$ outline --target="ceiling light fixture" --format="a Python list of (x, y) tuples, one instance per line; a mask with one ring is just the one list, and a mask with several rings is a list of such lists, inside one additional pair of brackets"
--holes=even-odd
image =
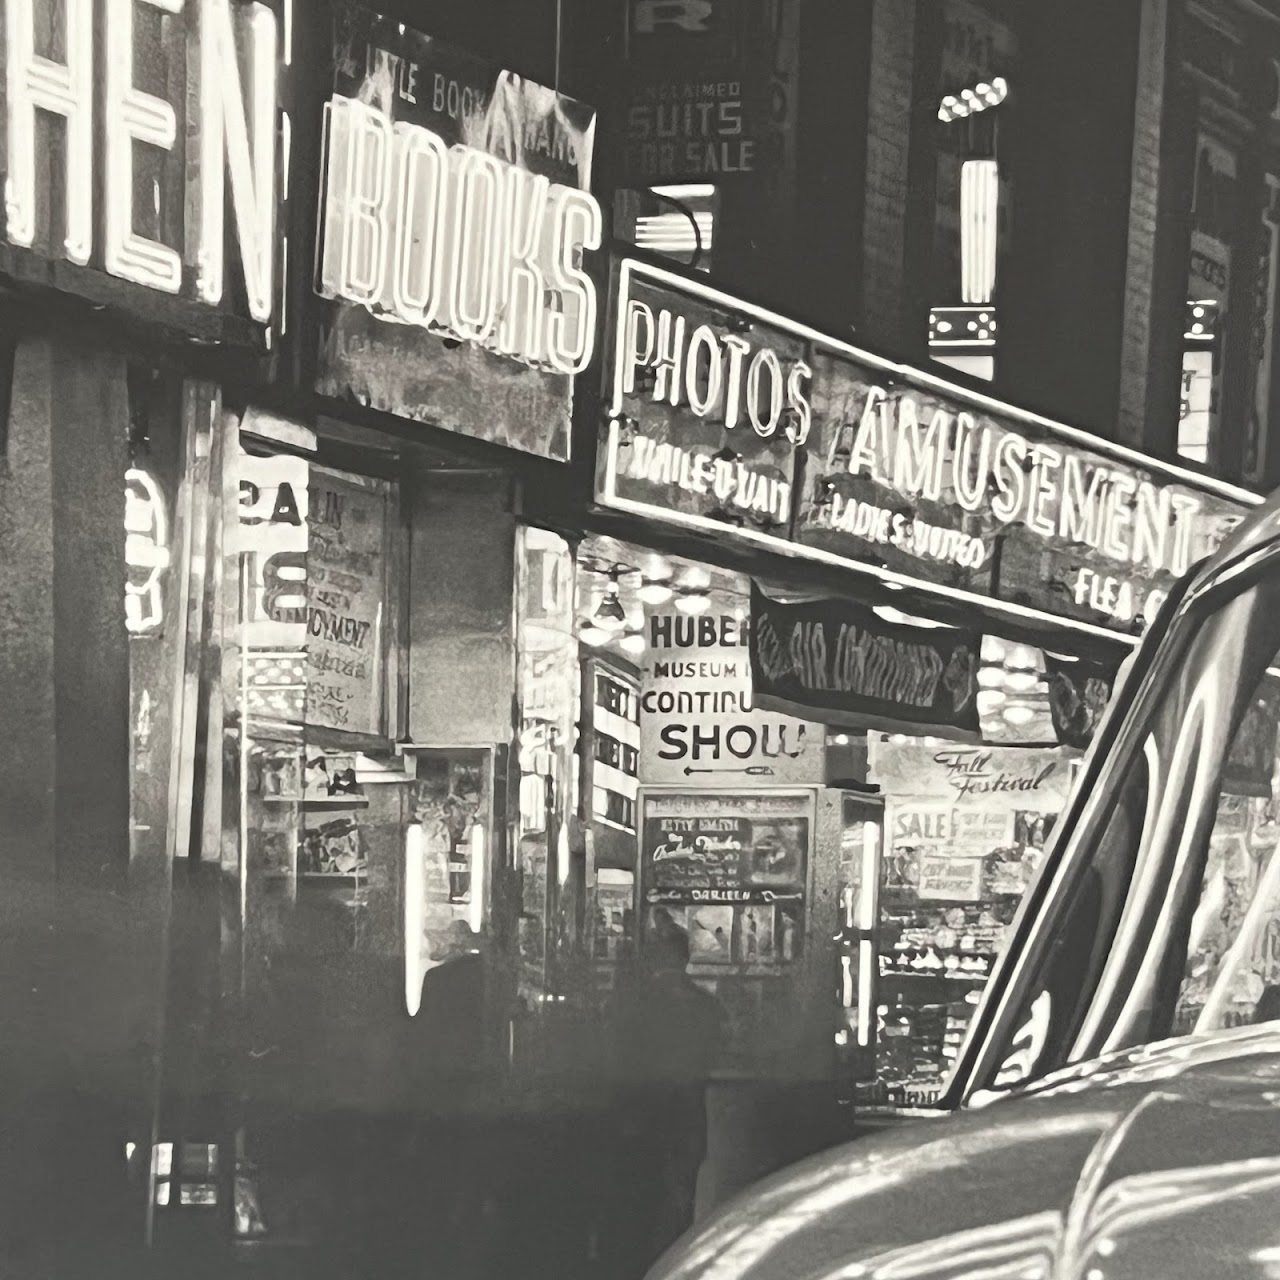
[(710, 607), (710, 598), (706, 593), (699, 591), (684, 594), (677, 598), (675, 604), (678, 611), (690, 615), (699, 615), (705, 613)]
[(597, 625), (614, 631), (622, 629), (626, 624), (626, 612), (620, 597), (618, 577), (620, 571), (616, 568), (610, 571), (610, 580), (603, 597), (594, 614), (594, 620)]
[(637, 590), (636, 595), (641, 602), (654, 606), (663, 604), (670, 600), (673, 594), (673, 589), (668, 581), (664, 581), (653, 579), (645, 579), (643, 585)]
[(1018, 726), (1026, 725), (1036, 718), (1036, 711), (1027, 705), (1014, 703), (1005, 707), (1001, 713), (1004, 720), (1011, 725)]

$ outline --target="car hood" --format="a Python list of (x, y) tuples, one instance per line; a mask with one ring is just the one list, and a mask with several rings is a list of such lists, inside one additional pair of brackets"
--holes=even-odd
[(908, 1122), (884, 1137), (852, 1142), (775, 1175), (746, 1192), (677, 1244), (651, 1271), (649, 1280), (1099, 1280), (1256, 1280), (1280, 1276), (1280, 1030), (1251, 1028), (1194, 1042), (1173, 1042), (1084, 1064), (984, 1108), (949, 1117)]

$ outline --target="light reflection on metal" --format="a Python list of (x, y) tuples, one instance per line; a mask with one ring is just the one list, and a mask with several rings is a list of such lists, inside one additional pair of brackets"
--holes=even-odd
[(1052, 1013), (1052, 1000), (1048, 991), (1044, 991), (1033, 1001), (1027, 1020), (1013, 1037), (1013, 1051), (999, 1069), (995, 1083), (997, 1089), (1010, 1088), (1028, 1079), (1034, 1070), (1047, 1039)]
[[(786, 1274), (785, 1255), (790, 1241), (827, 1223), (843, 1220), (869, 1197), (899, 1194), (913, 1188), (925, 1169), (931, 1178), (968, 1177), (988, 1160), (1010, 1160), (1029, 1144), (1076, 1139), (1111, 1128), (1116, 1118), (1113, 1111), (1091, 1109), (1068, 1115), (1025, 1116), (993, 1126), (960, 1130), (946, 1124), (936, 1138), (915, 1128), (871, 1149), (859, 1142), (771, 1179), (762, 1190), (740, 1198), (735, 1209), (718, 1217), (712, 1226), (669, 1255), (667, 1263), (651, 1273), (656, 1280), (745, 1280), (766, 1257), (781, 1262), (776, 1274)], [(823, 1280), (931, 1277), (929, 1262), (958, 1249), (980, 1249), (985, 1241), (1001, 1249), (1014, 1237), (1033, 1250), (1043, 1240), (1058, 1241), (1062, 1215), (1047, 1211), (1024, 1219), (990, 1225), (853, 1262), (842, 1259), (827, 1272), (810, 1269), (810, 1274)]]
[[(1107, 992), (1112, 984), (1122, 981), (1120, 970), (1144, 915), (1162, 860), (1159, 854), (1165, 843), (1157, 838), (1159, 811), (1162, 798), (1167, 792), (1170, 779), (1177, 776), (1176, 770), (1171, 770), (1170, 778), (1164, 777), (1159, 747), (1152, 735), (1148, 734), (1142, 746), (1146, 770), (1141, 774), (1146, 790), (1143, 823), (1128, 895), (1116, 930), (1115, 939), (1098, 985), (1099, 993)], [(1077, 1045), (1082, 1046), (1100, 1027), (1108, 1002), (1104, 999), (1095, 1000), (1077, 1039)]]
[(162, 576), (170, 562), (169, 533), (163, 497), (153, 478), (143, 469), (131, 468), (126, 473), (125, 529), (126, 533), (125, 556), (128, 572), (126, 582), (126, 627), (132, 635), (146, 634), (158, 628), (163, 620)]

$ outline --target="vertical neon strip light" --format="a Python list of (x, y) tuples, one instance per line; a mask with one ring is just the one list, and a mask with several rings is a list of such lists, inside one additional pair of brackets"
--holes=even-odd
[(985, 305), (991, 303), (995, 283), (997, 248), (997, 221), (999, 192), (997, 163), (994, 159), (968, 160), (962, 166), (960, 199), (962, 299), (966, 305)]
[(424, 867), (424, 832), (421, 823), (413, 822), (407, 827), (405, 836), (404, 925), (405, 1003), (410, 1018), (416, 1015), (420, 1008), (422, 987), (421, 944), (423, 925), (423, 905), (425, 890)]
[(878, 880), (880, 869), (880, 829), (878, 823), (863, 822), (863, 845), (859, 892), (858, 927), (864, 932), (859, 942), (857, 1035), (859, 1047), (870, 1045), (874, 994), (873, 967), (877, 962), (873, 940), (867, 936), (875, 927), (878, 903)]
[(470, 887), (469, 924), (473, 933), (479, 934), (483, 928), (486, 893), (486, 869), (485, 862), (486, 840), (486, 830), (478, 820), (473, 826), (470, 835)]

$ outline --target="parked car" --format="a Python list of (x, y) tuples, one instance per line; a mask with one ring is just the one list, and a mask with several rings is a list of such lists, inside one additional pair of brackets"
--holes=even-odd
[(651, 1280), (1015, 1280), (1220, 1280), (1280, 1276), (1280, 939), (1280, 494), (1254, 514), (1172, 594), (1124, 672), (968, 1034), (940, 1108), (962, 1114), (920, 1120), (825, 1153), (757, 1185), (680, 1243), (650, 1272)]

